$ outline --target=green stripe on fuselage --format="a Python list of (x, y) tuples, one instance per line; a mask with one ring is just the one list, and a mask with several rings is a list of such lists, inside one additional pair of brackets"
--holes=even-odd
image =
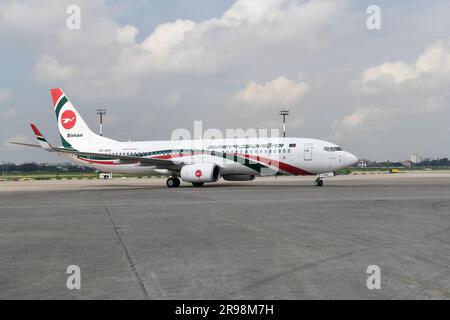
[[(148, 157), (166, 155), (173, 155), (189, 153), (195, 154), (198, 153), (205, 154), (233, 161), (243, 165), (251, 169), (260, 173), (263, 168), (268, 168), (267, 166), (250, 159), (232, 154), (233, 153), (227, 153), (215, 151), (198, 150), (184, 149), (164, 149), (166, 150), (161, 150), (149, 152), (132, 152), (126, 155), (137, 157)], [(92, 160), (112, 160), (114, 155), (115, 154), (111, 154), (109, 158), (98, 156), (85, 157)]]

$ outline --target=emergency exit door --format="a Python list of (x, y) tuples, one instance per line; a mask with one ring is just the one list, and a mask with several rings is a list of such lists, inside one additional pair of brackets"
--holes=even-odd
[(313, 145), (309, 143), (306, 143), (304, 146), (304, 160), (307, 161), (311, 161), (312, 159), (312, 151)]

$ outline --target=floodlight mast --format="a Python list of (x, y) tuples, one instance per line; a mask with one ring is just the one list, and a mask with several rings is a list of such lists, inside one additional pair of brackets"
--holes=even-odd
[(101, 137), (103, 134), (103, 127), (102, 129), (103, 123), (103, 116), (106, 115), (106, 109), (102, 108), (98, 108), (100, 109), (97, 109), (96, 114), (99, 115), (99, 133)]
[(282, 115), (283, 129), (283, 137), (286, 137), (286, 116), (289, 115), (289, 110), (281, 110), (280, 113), (281, 117)]

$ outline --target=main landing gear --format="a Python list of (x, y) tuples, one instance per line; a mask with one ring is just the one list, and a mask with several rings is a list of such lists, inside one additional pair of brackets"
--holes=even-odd
[(166, 183), (167, 187), (172, 188), (181, 186), (180, 185), (180, 179), (179, 179), (176, 177), (171, 177), (167, 179)]
[(322, 187), (323, 185), (323, 180), (319, 178), (317, 178), (314, 183), (315, 186), (318, 187)]
[(194, 182), (192, 183), (193, 187), (201, 187), (205, 184), (202, 182)]
[[(181, 182), (179, 178), (175, 177), (171, 177), (167, 179), (166, 183), (167, 187), (172, 188), (174, 188), (179, 187)], [(204, 182), (194, 182), (191, 184), (195, 187), (202, 187), (204, 184)]]

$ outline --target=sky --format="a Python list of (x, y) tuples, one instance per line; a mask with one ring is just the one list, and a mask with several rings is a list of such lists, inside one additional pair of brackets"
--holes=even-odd
[[(360, 158), (382, 161), (407, 159), (412, 152), (428, 158), (450, 157), (450, 1), (304, 0), (113, 0), (0, 0), (0, 162), (61, 162), (58, 156), (44, 151), (11, 145), (8, 141), (35, 142), (29, 123), (35, 123), (52, 144), (60, 145), (49, 89), (60, 86), (93, 130), (97, 130), (96, 108), (107, 108), (103, 134), (120, 141), (169, 140), (175, 129), (184, 128), (193, 131), (195, 121), (202, 121), (202, 129), (281, 129), (280, 109), (290, 109), (287, 119), (287, 136), (324, 139), (340, 145)], [(380, 7), (380, 29), (369, 29), (367, 8), (371, 5)], [(67, 8), (75, 4), (80, 10), (80, 29), (69, 29)]]

